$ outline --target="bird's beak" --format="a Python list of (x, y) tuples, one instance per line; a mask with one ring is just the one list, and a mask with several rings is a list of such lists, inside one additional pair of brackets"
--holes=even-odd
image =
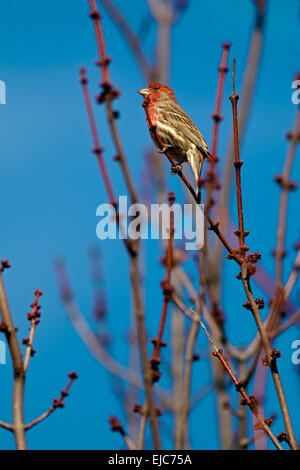
[(149, 89), (147, 88), (145, 88), (140, 90), (137, 92), (143, 96), (147, 96), (149, 93)]

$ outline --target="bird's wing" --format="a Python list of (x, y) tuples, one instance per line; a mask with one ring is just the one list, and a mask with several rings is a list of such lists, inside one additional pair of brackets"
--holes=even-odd
[(169, 124), (171, 123), (177, 131), (181, 133), (188, 139), (197, 146), (200, 151), (204, 151), (209, 157), (209, 150), (204, 138), (189, 116), (183, 110), (177, 103), (172, 103), (172, 107), (170, 105), (166, 114), (166, 118)]

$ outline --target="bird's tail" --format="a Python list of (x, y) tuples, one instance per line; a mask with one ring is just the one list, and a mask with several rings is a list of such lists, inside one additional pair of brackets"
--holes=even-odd
[(192, 169), (194, 175), (195, 181), (195, 185), (196, 201), (199, 205), (201, 202), (201, 190), (200, 186), (201, 178), (201, 173), (204, 157), (201, 152), (187, 152), (187, 159)]

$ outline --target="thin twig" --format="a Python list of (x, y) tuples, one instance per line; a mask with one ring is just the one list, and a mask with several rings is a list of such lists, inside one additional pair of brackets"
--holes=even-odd
[[(171, 316), (171, 329), (170, 333), (171, 341), (171, 362), (172, 384), (173, 396), (172, 396), (174, 420), (176, 423), (174, 431), (174, 438), (176, 443), (176, 436), (179, 431), (179, 423), (183, 391), (184, 369), (184, 355), (186, 339), (185, 336), (185, 319), (179, 310), (176, 305), (172, 305)], [(182, 287), (180, 282), (174, 271), (176, 268), (176, 263), (173, 263), (172, 276), (172, 285), (175, 291), (180, 295), (182, 291)]]
[[(251, 108), (251, 105), (257, 80), (264, 38), (264, 25), (266, 13), (267, 0), (254, 0), (255, 6), (255, 17), (248, 50), (248, 54), (246, 66), (243, 74), (242, 95), (241, 109), (239, 115), (239, 128), (240, 140), (243, 138)], [(224, 236), (227, 237), (230, 229), (230, 219), (228, 211), (230, 194), (231, 194), (232, 181), (233, 173), (232, 162), (234, 158), (234, 140), (232, 135), (226, 155), (222, 181), (222, 186), (216, 209), (216, 215), (219, 219), (222, 227)], [(214, 284), (218, 286), (223, 272), (222, 268), (224, 248), (216, 239), (213, 249), (214, 259), (210, 266), (211, 270), (211, 275), (214, 280)]]
[[(137, 203), (137, 195), (129, 169), (121, 141), (116, 124), (116, 119), (118, 115), (113, 108), (112, 101), (119, 96), (119, 93), (110, 82), (110, 76), (108, 66), (111, 60), (107, 56), (105, 43), (100, 14), (95, 0), (89, 0), (90, 12), (90, 16), (93, 21), (99, 57), (98, 65), (100, 66), (102, 82), (102, 92), (97, 99), (98, 103), (104, 103), (111, 136), (117, 152), (117, 159), (120, 163), (124, 178), (132, 203)], [(139, 241), (129, 240), (128, 246), (130, 246), (129, 254), (130, 256), (130, 277), (135, 310), (135, 314), (138, 337), (139, 348), (141, 357), (143, 377), (146, 396), (149, 406), (150, 424), (155, 448), (160, 448), (160, 441), (156, 415), (153, 402), (151, 375), (148, 362), (147, 345), (147, 337), (145, 325), (145, 315), (141, 287), (140, 273), (138, 259)]]
[(132, 289), (134, 302), (135, 314), (138, 336), (140, 354), (142, 365), (142, 372), (146, 398), (149, 409), (149, 417), (153, 441), (156, 450), (161, 448), (161, 447), (159, 430), (152, 391), (152, 376), (148, 360), (147, 345), (147, 336), (145, 324), (145, 315), (141, 290), (141, 282), (139, 274), (138, 263), (137, 257), (130, 256), (130, 272)]
[(151, 64), (146, 56), (139, 38), (137, 34), (133, 30), (131, 26), (124, 15), (117, 6), (112, 0), (101, 0), (102, 5), (106, 10), (109, 15), (118, 27), (134, 56), (139, 67), (144, 76), (149, 83), (152, 81), (153, 75), (153, 68)]
[(181, 406), (180, 413), (178, 420), (177, 427), (175, 449), (186, 449), (189, 447), (188, 442), (188, 418), (191, 407), (190, 404), (191, 380), (192, 370), (192, 365), (195, 359), (194, 354), (194, 349), (196, 340), (198, 335), (199, 327), (198, 322), (192, 322), (189, 332), (187, 341), (185, 359), (185, 363), (184, 382)]
[(171, 38), (170, 39), (172, 25), (174, 20), (174, 13), (173, 0), (147, 0), (151, 13), (157, 24), (156, 60), (155, 73), (162, 83), (168, 83), (168, 74), (169, 66), (168, 68), (170, 54)]
[(125, 182), (129, 192), (132, 204), (137, 203), (137, 195), (128, 166), (127, 161), (118, 131), (116, 123), (116, 119), (117, 115), (113, 109), (112, 100), (118, 97), (119, 93), (113, 86), (110, 81), (109, 67), (108, 67), (111, 60), (107, 55), (106, 48), (100, 14), (95, 0), (88, 0), (90, 7), (90, 13), (89, 15), (93, 21), (99, 57), (98, 64), (101, 71), (102, 84), (103, 92), (99, 97), (97, 102), (105, 104), (107, 118), (113, 142), (117, 152), (117, 159), (120, 163)]
[[(110, 204), (114, 207), (116, 215), (116, 221), (118, 225), (120, 232), (123, 233), (124, 231), (121, 222), (120, 217), (119, 210), (116, 199), (111, 182), (107, 169), (103, 155), (103, 149), (101, 146), (91, 101), (88, 86), (88, 80), (86, 70), (83, 66), (80, 70), (80, 82), (82, 86), (84, 98), (88, 116), (91, 131), (94, 145), (92, 152), (96, 155), (99, 168), (104, 184)], [(132, 249), (131, 245), (128, 239), (124, 236), (121, 237), (127, 250), (130, 253)]]
[[(261, 56), (264, 37), (264, 23), (266, 12), (266, 0), (255, 0), (255, 16), (254, 25), (249, 44), (247, 61), (243, 76), (242, 93), (242, 102), (239, 117), (239, 126), (240, 140), (243, 137), (250, 111), (260, 63)], [(222, 181), (222, 189), (220, 197), (220, 206), (221, 204), (220, 214), (227, 210), (230, 193), (230, 189), (232, 185), (232, 178), (233, 174), (232, 169), (232, 162), (234, 155), (234, 139), (232, 136), (227, 153), (224, 174)]]
[(211, 152), (214, 158), (210, 158), (209, 165), (209, 169), (206, 173), (207, 182), (206, 187), (207, 188), (206, 195), (206, 207), (210, 208), (214, 203), (213, 198), (213, 191), (216, 189), (220, 189), (220, 185), (218, 181), (218, 176), (216, 170), (216, 164), (218, 160), (217, 154), (218, 152), (219, 135), (220, 129), (220, 124), (223, 119), (221, 112), (224, 93), (225, 79), (228, 68), (227, 63), (231, 42), (225, 42), (222, 46), (222, 51), (221, 62), (218, 68), (218, 82), (217, 87), (215, 109), (212, 115), (213, 123), (212, 135)]
[(125, 431), (121, 423), (116, 416), (111, 416), (109, 419), (110, 426), (112, 431), (115, 432), (119, 432), (120, 434), (124, 440), (129, 450), (136, 450), (136, 447), (132, 440), (129, 436)]
[(142, 388), (143, 386), (141, 378), (133, 371), (122, 365), (117, 361), (107, 352), (97, 336), (91, 329), (80, 310), (74, 298), (70, 284), (65, 264), (62, 260), (57, 260), (55, 264), (56, 275), (62, 301), (65, 307), (65, 309), (75, 329), (93, 356), (111, 373), (117, 377), (130, 383), (136, 387)]
[(69, 378), (69, 381), (65, 389), (62, 390), (59, 398), (53, 400), (53, 403), (49, 409), (43, 413), (38, 417), (27, 424), (25, 425), (25, 429), (26, 431), (30, 429), (40, 423), (40, 422), (44, 420), (50, 415), (58, 408), (62, 408), (66, 405), (65, 404), (63, 400), (69, 395), (69, 391), (73, 383), (78, 377), (78, 375), (74, 372), (72, 372), (68, 374)]
[(0, 427), (1, 427), (9, 431), (13, 432), (14, 428), (12, 427), (14, 426), (6, 422), (2, 421), (0, 421)]
[(146, 426), (148, 415), (148, 407), (146, 401), (145, 404), (142, 410), (141, 411), (141, 416), (139, 433), (138, 440), (138, 449), (141, 450), (144, 448), (144, 442)]
[(297, 322), (300, 318), (300, 310), (298, 310), (295, 314), (290, 317), (289, 320), (288, 320), (281, 325), (279, 326), (275, 329), (268, 332), (268, 335), (270, 339), (277, 337), (277, 336), (285, 331)]
[(188, 309), (183, 302), (179, 299), (175, 299), (176, 303), (182, 311), (190, 320), (198, 322), (206, 334), (209, 342), (213, 349), (213, 354), (218, 358), (228, 374), (236, 386), (237, 390), (241, 394), (245, 401), (245, 405), (249, 406), (252, 412), (256, 417), (262, 429), (267, 433), (274, 444), (279, 450), (283, 450), (281, 446), (276, 438), (273, 434), (269, 427), (264, 421), (261, 416), (257, 408), (256, 400), (248, 396), (244, 388), (235, 376), (227, 362), (223, 357), (222, 350), (218, 349), (213, 340), (199, 316), (192, 308)]
[(233, 62), (232, 73), (232, 95), (230, 96), (230, 100), (232, 105), (233, 123), (234, 140), (235, 156), (234, 165), (235, 169), (236, 181), (237, 206), (238, 216), (238, 225), (239, 229), (234, 234), (238, 236), (239, 244), (240, 255), (243, 260), (243, 263), (245, 263), (245, 252), (247, 251), (247, 247), (245, 247), (245, 238), (246, 234), (244, 231), (244, 224), (243, 209), (242, 200), (241, 177), (241, 168), (244, 163), (240, 160), (239, 147), (238, 121), (237, 116), (237, 102), (239, 98), (235, 91), (235, 58)]
[(260, 426), (270, 438), (278, 450), (284, 450), (280, 444), (277, 439), (272, 432), (270, 428), (265, 422), (258, 411), (257, 404), (255, 397), (251, 396), (249, 397), (245, 389), (242, 385), (238, 380), (234, 373), (231, 369), (223, 355), (222, 349), (218, 349), (208, 332), (205, 326), (195, 311), (192, 308), (191, 310), (195, 318), (199, 323), (201, 327), (204, 331), (211, 346), (213, 350), (213, 355), (218, 358), (221, 363), (233, 382), (235, 386), (237, 391), (242, 395), (244, 405), (248, 406), (257, 419)]
[(290, 140), (290, 143), (282, 175), (276, 177), (276, 181), (281, 185), (281, 191), (279, 207), (279, 217), (277, 233), (277, 243), (275, 251), (276, 269), (276, 282), (279, 289), (282, 284), (282, 271), (283, 259), (285, 255), (284, 247), (285, 241), (286, 227), (287, 217), (288, 195), (291, 190), (296, 188), (289, 180), (297, 148), (300, 138), (300, 107), (299, 105), (296, 117), (294, 127), (292, 132), (287, 135)]
[(248, 301), (247, 307), (252, 313), (257, 326), (266, 355), (266, 363), (270, 368), (277, 394), (285, 425), (290, 441), (292, 449), (297, 450), (298, 448), (293, 431), (286, 400), (281, 381), (276, 364), (277, 354), (272, 351), (269, 339), (261, 318), (259, 310), (259, 306), (254, 297), (250, 285), (250, 273), (245, 254), (248, 249), (244, 244), (244, 238), (246, 234), (244, 228), (241, 182), (240, 172), (242, 163), (239, 156), (239, 142), (238, 133), (237, 110), (237, 104), (238, 96), (235, 92), (235, 63), (234, 61), (233, 74), (233, 92), (230, 98), (232, 105), (235, 148), (235, 161), (234, 163), (236, 175), (236, 181), (237, 203), (239, 226), (239, 230), (235, 232), (239, 240), (239, 255), (242, 259), (240, 275)]
[(29, 338), (25, 340), (26, 347), (26, 351), (24, 361), (24, 369), (25, 373), (27, 373), (30, 357), (34, 354), (33, 345), (34, 338), (37, 324), (41, 321), (39, 319), (41, 314), (40, 311), (40, 306), (38, 305), (39, 297), (44, 294), (38, 289), (36, 289), (35, 294), (35, 299), (31, 305), (32, 309), (31, 313), (28, 314), (28, 318), (30, 322), (30, 331)]
[[(182, 398), (181, 406), (178, 421), (175, 446), (176, 449), (186, 449), (189, 447), (188, 424), (188, 420), (190, 409), (190, 399), (192, 375), (192, 365), (195, 359), (195, 355), (194, 350), (199, 330), (199, 324), (196, 322), (192, 322), (188, 335), (186, 348), (185, 361), (184, 378)], [(205, 287), (206, 289), (204, 266), (204, 252), (199, 253), (202, 260), (200, 264), (200, 270), (199, 281), (200, 285), (199, 296), (196, 296), (195, 300), (199, 314), (201, 313), (204, 306), (205, 298)], [(184, 279), (188, 279), (187, 275)]]
[(153, 340), (154, 346), (151, 361), (153, 376), (155, 381), (159, 380), (160, 374), (157, 374), (158, 370), (158, 366), (161, 361), (159, 357), (160, 350), (163, 344), (162, 339), (165, 326), (168, 307), (169, 302), (171, 297), (172, 290), (171, 281), (171, 275), (173, 260), (173, 251), (174, 229), (174, 216), (173, 205), (175, 200), (175, 196), (173, 192), (170, 192), (168, 196), (169, 203), (170, 209), (170, 223), (169, 236), (166, 260), (166, 274), (165, 279), (161, 282), (162, 290), (164, 298), (162, 310), (157, 337)]

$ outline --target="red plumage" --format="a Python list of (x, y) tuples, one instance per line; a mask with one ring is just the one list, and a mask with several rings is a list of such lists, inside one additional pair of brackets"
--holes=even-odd
[(151, 83), (148, 87), (139, 91), (140, 94), (144, 96), (143, 106), (146, 113), (146, 119), (149, 129), (151, 137), (161, 153), (167, 151), (172, 158), (179, 164), (187, 161), (190, 165), (194, 174), (195, 179), (197, 200), (200, 200), (200, 179), (202, 166), (204, 158), (211, 156), (209, 152), (208, 147), (202, 135), (185, 111), (179, 106), (172, 90), (166, 86), (158, 83)]

